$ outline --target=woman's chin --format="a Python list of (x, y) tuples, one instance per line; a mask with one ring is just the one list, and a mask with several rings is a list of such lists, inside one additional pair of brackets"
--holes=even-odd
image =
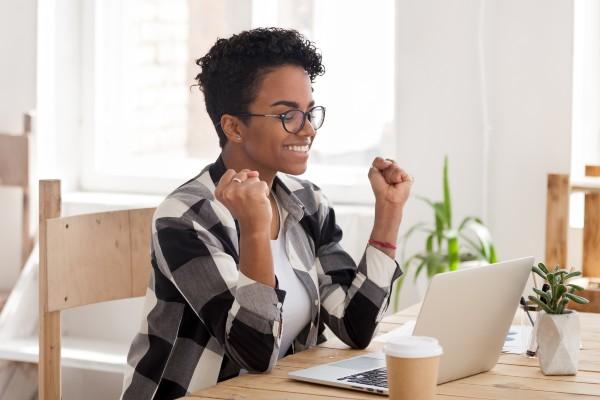
[(306, 170), (307, 169), (307, 165), (305, 162), (304, 164), (290, 165), (286, 165), (286, 167), (279, 170), (282, 172), (290, 175), (294, 175), (294, 176), (303, 174)]

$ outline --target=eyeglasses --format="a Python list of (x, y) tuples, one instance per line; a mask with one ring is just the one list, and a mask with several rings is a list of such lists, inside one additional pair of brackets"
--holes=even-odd
[(283, 127), (285, 131), (292, 134), (296, 134), (304, 128), (305, 122), (308, 119), (315, 131), (319, 129), (323, 124), (325, 116), (325, 107), (321, 106), (316, 106), (305, 112), (296, 109), (287, 111), (280, 114), (265, 114), (243, 113), (232, 113), (232, 115), (243, 116), (268, 117), (280, 119)]

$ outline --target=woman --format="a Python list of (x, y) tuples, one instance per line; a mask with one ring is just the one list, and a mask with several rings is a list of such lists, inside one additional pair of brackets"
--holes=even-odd
[(375, 221), (368, 246), (358, 267), (339, 244), (342, 234), (327, 199), (315, 184), (293, 177), (304, 172), (314, 138), (324, 119), (325, 109), (315, 103), (311, 84), (316, 77), (324, 73), (320, 55), (312, 44), (295, 31), (279, 29), (257, 29), (219, 40), (197, 63), (202, 69), (197, 79), (205, 97), (207, 111), (217, 130), (222, 151), (217, 161), (169, 195), (157, 209), (153, 222), (152, 259), (153, 272), (146, 299), (146, 315), (140, 331), (132, 343), (124, 385), (123, 399), (153, 399), (176, 398), (246, 372), (257, 373), (269, 371), (278, 359), (324, 341), (323, 331), (326, 324), (343, 341), (353, 348), (363, 348), (368, 345), (378, 322), (387, 307), (392, 283), (402, 273), (394, 260), (396, 239), (404, 205), (409, 195), (412, 179), (392, 161), (376, 157), (368, 175), (375, 197)]

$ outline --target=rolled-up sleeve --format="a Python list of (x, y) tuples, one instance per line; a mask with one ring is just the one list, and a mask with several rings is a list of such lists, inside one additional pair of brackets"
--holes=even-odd
[(358, 266), (339, 244), (342, 237), (342, 231), (336, 223), (334, 210), (330, 207), (326, 197), (320, 194), (319, 214), (320, 228), (317, 244), (317, 262), (321, 303), (321, 314), (328, 326), (342, 341), (354, 348), (364, 348), (368, 346), (378, 323), (387, 309), (393, 283), (402, 273), (398, 263), (380, 250), (368, 244)]

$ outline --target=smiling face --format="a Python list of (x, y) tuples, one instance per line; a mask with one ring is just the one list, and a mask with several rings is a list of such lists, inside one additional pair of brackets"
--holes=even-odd
[[(279, 118), (254, 116), (248, 118), (246, 122), (239, 121), (233, 124), (229, 121), (221, 121), (224, 127), (233, 127), (227, 135), (229, 140), (226, 146), (229, 154), (235, 158), (235, 164), (242, 165), (246, 168), (257, 170), (262, 174), (272, 175), (279, 171), (289, 174), (298, 175), (306, 171), (310, 148), (316, 133), (310, 122), (306, 121), (303, 128), (296, 134), (290, 134), (284, 128)], [(312, 94), (311, 82), (307, 73), (302, 67), (291, 65), (285, 65), (273, 69), (263, 75), (257, 88), (255, 98), (248, 108), (248, 113), (257, 114), (280, 114), (290, 110), (297, 109), (306, 112), (315, 106)], [(238, 133), (242, 138), (237, 138)]]

